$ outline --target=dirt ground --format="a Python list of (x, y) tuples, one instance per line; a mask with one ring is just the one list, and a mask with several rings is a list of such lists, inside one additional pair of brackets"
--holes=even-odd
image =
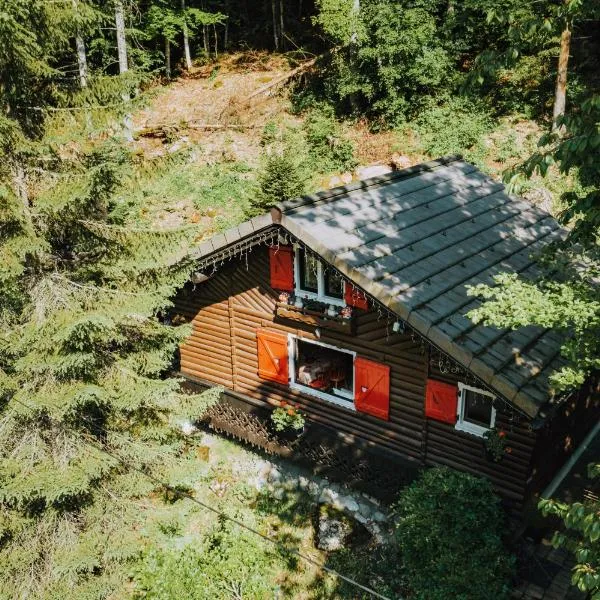
[[(133, 115), (138, 148), (148, 159), (175, 151), (187, 145), (199, 147), (198, 161), (212, 164), (222, 161), (232, 162), (239, 161), (253, 167), (258, 164), (262, 150), (260, 139), (265, 125), (270, 121), (299, 125), (303, 119), (292, 113), (286, 79), (278, 82), (295, 68), (283, 57), (264, 53), (251, 52), (225, 55), (217, 63), (199, 67), (166, 85), (157, 87), (149, 92), (147, 106)], [(357, 123), (348, 129), (349, 137), (356, 143), (358, 159), (361, 165), (387, 162), (396, 148), (396, 136), (393, 132), (371, 133), (365, 123)]]
[(268, 86), (291, 71), (292, 67), (281, 57), (260, 53), (239, 53), (224, 56), (218, 63), (195, 68), (192, 72), (150, 92), (147, 106), (134, 116), (134, 126), (139, 150), (148, 158), (175, 151), (187, 144), (200, 146), (199, 161), (211, 164), (224, 160), (229, 162), (240, 161), (254, 167), (257, 163), (261, 152), (260, 139), (264, 127), (270, 120), (296, 120), (289, 112), (290, 104), (283, 85)]

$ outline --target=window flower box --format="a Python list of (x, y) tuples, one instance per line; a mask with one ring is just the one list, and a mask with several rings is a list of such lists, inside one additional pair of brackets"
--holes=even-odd
[(291, 321), (299, 322), (309, 326), (325, 328), (353, 335), (355, 327), (355, 322), (353, 318), (345, 318), (339, 315), (331, 316), (327, 314), (327, 307), (322, 311), (311, 310), (304, 307), (301, 308), (287, 303), (277, 302), (275, 312), (276, 318)]

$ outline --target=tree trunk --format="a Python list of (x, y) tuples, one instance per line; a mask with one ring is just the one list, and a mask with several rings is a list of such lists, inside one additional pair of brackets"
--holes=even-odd
[[(229, 39), (228, 41), (229, 33), (229, 28), (228, 24), (229, 22), (229, 18), (225, 19), (224, 28), (224, 47), (225, 51), (226, 51), (229, 45)], [(225, 13), (228, 17), (229, 15), (229, 0), (225, 0)]]
[(119, 70), (121, 74), (128, 71), (128, 65), (126, 41), (125, 30), (125, 24), (123, 6), (122, 0), (115, 0), (115, 18), (117, 42), (119, 65)]
[(554, 104), (553, 111), (553, 121), (552, 130), (556, 132), (559, 128), (557, 124), (557, 119), (565, 113), (567, 84), (568, 64), (570, 48), (571, 32), (571, 27), (569, 22), (567, 22), (562, 32), (561, 36), (560, 47)]
[[(86, 52), (85, 43), (78, 26), (77, 25), (76, 35), (76, 39), (75, 37), (79, 72), (81, 89), (87, 87), (88, 79), (88, 72)], [(72, 0), (72, 5), (75, 16), (77, 19), (77, 0)]]
[(280, 43), (283, 49), (285, 49), (284, 32), (284, 17), (283, 0), (279, 0), (279, 31)]
[(165, 70), (167, 79), (171, 79), (171, 50), (170, 43), (169, 39), (165, 37)]
[(185, 20), (185, 12), (186, 8), (185, 4), (185, 0), (181, 0), (181, 7), (183, 15), (183, 39), (184, 53), (186, 68), (189, 72), (192, 68), (192, 62), (190, 49), (189, 38), (189, 34), (187, 24)]
[(217, 31), (216, 24), (213, 24), (214, 42), (214, 47), (215, 59), (218, 59), (218, 36)]
[[(353, 8), (352, 6), (353, 18), (359, 19), (358, 18), (358, 17), (360, 13), (360, 0), (353, 0)], [(350, 41), (354, 46), (358, 40), (358, 33), (354, 30), (351, 35), (351, 39)]]
[[(119, 67), (120, 74), (125, 74), (128, 70), (128, 62), (126, 41), (124, 12), (122, 0), (115, 0), (115, 19)], [(127, 141), (133, 142), (133, 127), (131, 114), (127, 113), (123, 120), (124, 136)], [(126, 104), (130, 102), (129, 92), (125, 91), (122, 94), (123, 102)]]
[(274, 41), (274, 47), (277, 52), (279, 49), (279, 41), (277, 27), (276, 3), (276, 0), (271, 0), (272, 16), (273, 29)]
[(203, 25), (203, 43), (204, 51), (207, 57), (209, 56), (209, 45), (208, 30), (207, 25)]

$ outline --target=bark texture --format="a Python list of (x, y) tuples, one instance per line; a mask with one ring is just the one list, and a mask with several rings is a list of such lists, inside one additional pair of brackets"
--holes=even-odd
[(562, 32), (561, 37), (555, 95), (553, 111), (553, 131), (558, 130), (557, 119), (565, 113), (566, 105), (567, 78), (571, 36), (571, 29), (570, 24), (567, 24)]

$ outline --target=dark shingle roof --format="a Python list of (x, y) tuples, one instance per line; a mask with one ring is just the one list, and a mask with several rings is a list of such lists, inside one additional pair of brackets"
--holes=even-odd
[[(564, 232), (549, 214), (525, 201), (508, 195), (502, 185), (456, 157), (448, 157), (350, 185), (287, 201), (278, 206), (282, 213), (280, 224), (347, 277), (383, 304), (503, 397), (533, 417), (550, 398), (549, 374), (565, 363), (559, 352), (562, 339), (558, 333), (536, 327), (526, 327), (512, 331), (474, 324), (464, 315), (480, 302), (467, 294), (466, 286), (481, 283), (492, 284), (494, 275), (503, 272), (516, 272), (528, 277), (536, 276), (537, 268), (533, 255), (550, 242), (563, 236)], [(243, 238), (273, 225), (273, 216), (263, 214), (200, 245), (197, 255), (204, 257)]]
[(466, 285), (493, 282), (492, 277), (500, 272), (516, 272), (533, 277), (538, 271), (532, 255), (564, 233), (549, 214), (523, 200), (508, 195), (503, 186), (460, 159), (449, 157), (340, 189), (285, 202), (280, 207), (283, 213), (281, 224), (357, 284), (384, 304), (500, 394), (533, 417), (550, 396), (548, 375), (564, 362), (558, 353), (562, 339), (556, 332), (533, 327), (510, 331), (474, 324), (464, 315), (480, 302), (467, 294)]

